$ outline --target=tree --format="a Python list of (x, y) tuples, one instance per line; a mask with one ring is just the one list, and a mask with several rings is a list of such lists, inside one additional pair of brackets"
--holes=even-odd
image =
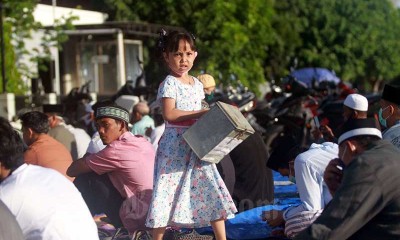
[[(392, 79), (400, 74), (400, 52), (395, 50), (400, 48), (400, 31), (399, 27), (400, 17), (398, 12), (390, 1), (386, 0), (381, 1), (369, 0), (362, 1), (354, 0), (340, 0), (336, 1), (324, 0), (307, 1), (307, 7), (301, 8), (296, 16), (301, 16), (304, 26), (300, 34), (303, 44), (295, 49), (299, 62), (299, 67), (324, 67), (332, 69), (344, 80), (357, 82), (369, 89), (376, 89), (382, 81)], [(296, 0), (294, 4), (298, 3), (302, 4), (304, 0)]]
[[(288, 74), (294, 60), (298, 60), (298, 67), (324, 67), (335, 71), (341, 79), (359, 83), (369, 89), (376, 89), (384, 81), (388, 81), (400, 75), (400, 40), (400, 19), (399, 12), (390, 0), (360, 0), (282, 0), (276, 1), (252, 0), (224, 1), (194, 0), (190, 1), (176, 0), (144, 1), (122, 0), (103, 0), (99, 5), (111, 8), (111, 16), (116, 20), (128, 20), (180, 26), (197, 35), (199, 54), (194, 71), (206, 71), (214, 76), (222, 83), (232, 82), (232, 79), (238, 79), (253, 90), (257, 90), (258, 83), (263, 82), (270, 78), (278, 78)], [(153, 60), (147, 63), (147, 68), (154, 69)], [(153, 76), (158, 79), (162, 79), (161, 74)], [(156, 44), (154, 40), (146, 45)], [(154, 50), (150, 48), (148, 54)]]
[[(32, 62), (39, 64), (39, 68), (45, 67), (39, 63), (43, 61), (43, 59), (50, 59), (50, 48), (53, 47), (61, 48), (61, 43), (67, 40), (67, 35), (62, 32), (67, 29), (73, 29), (72, 21), (78, 19), (74, 16), (69, 16), (56, 20), (55, 29), (44, 29), (40, 23), (34, 21), (33, 11), (39, 0), (21, 0), (17, 1), (9, 0), (3, 0), (4, 16), (4, 29), (5, 51), (5, 64), (7, 83), (7, 92), (11, 92), (17, 94), (25, 94), (27, 90), (26, 80), (35, 77), (37, 73), (36, 69), (32, 69), (25, 64), (21, 59), (25, 58)], [(40, 50), (36, 48), (29, 52), (25, 46), (25, 40), (32, 37), (32, 31), (43, 31), (43, 35)], [(2, 84), (0, 84), (1, 91), (3, 91)], [(0, 78), (0, 83), (4, 80)]]
[[(266, 80), (264, 72), (264, 62), (267, 55), (267, 47), (273, 40), (272, 29), (270, 19), (273, 14), (273, 0), (256, 0), (250, 1), (244, 0), (232, 1), (216, 0), (212, 1), (204, 0), (194, 0), (190, 1), (182, 0), (139, 1), (123, 0), (104, 0), (103, 4), (111, 8), (110, 16), (115, 16), (115, 20), (124, 20), (148, 22), (182, 27), (195, 35), (199, 53), (193, 73), (204, 71), (211, 74), (221, 83), (229, 83), (236, 84), (238, 80), (256, 91), (258, 84)], [(157, 79), (162, 80), (161, 74)], [(154, 64), (153, 61), (147, 64)]]

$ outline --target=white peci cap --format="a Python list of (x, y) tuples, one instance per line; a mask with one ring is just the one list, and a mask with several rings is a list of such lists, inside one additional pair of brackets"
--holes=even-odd
[(349, 94), (346, 98), (344, 102), (344, 105), (352, 109), (360, 111), (368, 111), (368, 100), (363, 96), (359, 94)]

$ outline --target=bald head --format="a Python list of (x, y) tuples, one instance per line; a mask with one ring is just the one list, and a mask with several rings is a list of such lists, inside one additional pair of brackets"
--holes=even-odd
[(147, 103), (145, 102), (139, 102), (133, 107), (132, 114), (131, 123), (133, 123), (137, 122), (141, 120), (143, 116), (149, 115), (150, 111), (150, 109)]
[(149, 114), (150, 110), (148, 104), (144, 102), (140, 102), (138, 103), (134, 106), (133, 111), (135, 111), (142, 115), (142, 116), (147, 115)]

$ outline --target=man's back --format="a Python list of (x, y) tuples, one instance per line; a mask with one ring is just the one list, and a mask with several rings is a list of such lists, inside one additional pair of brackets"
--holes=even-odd
[(54, 127), (49, 130), (48, 135), (52, 137), (59, 142), (65, 146), (70, 153), (72, 157), (73, 161), (74, 160), (78, 159), (78, 155), (77, 142), (76, 142), (74, 134), (69, 131), (63, 124), (57, 125), (59, 126)]
[(72, 162), (71, 156), (67, 149), (60, 143), (51, 137), (43, 133), (35, 142), (28, 147), (24, 154), (24, 158), (26, 163), (37, 165), (48, 168), (51, 168), (58, 171), (72, 181), (74, 179), (66, 175), (66, 171)]
[(23, 232), (25, 239), (80, 239), (85, 240), (98, 239), (97, 228), (95, 223), (81, 195), (71, 182), (66, 179), (56, 171), (37, 166), (24, 164), (18, 168), (7, 178), (0, 185), (0, 197), (15, 216)]
[[(400, 189), (397, 183), (400, 183), (400, 162), (398, 157), (400, 153), (397, 148), (388, 142), (384, 141), (379, 141), (382, 143), (367, 151), (352, 164), (348, 166), (352, 174), (348, 173), (344, 180), (350, 184), (354, 182), (362, 182), (359, 184), (372, 184), (371, 192), (363, 192), (359, 199), (364, 196), (366, 204), (369, 209), (359, 215), (360, 219), (366, 217), (368, 222), (352, 237), (355, 239), (400, 239)], [(361, 181), (358, 180), (362, 177), (366, 178)]]
[(400, 162), (398, 158), (400, 151), (387, 141), (379, 140), (372, 144), (370, 149), (364, 152), (353, 160), (345, 169), (342, 184), (336, 192), (334, 197), (322, 214), (309, 229), (299, 234), (295, 239), (400, 239), (400, 190), (396, 183), (400, 182)]
[[(273, 201), (273, 194), (274, 194), (272, 173), (271, 169), (267, 168), (266, 163), (268, 158), (268, 154), (261, 136), (257, 133), (255, 133), (246, 139), (234, 149), (229, 154), (232, 160), (235, 169), (236, 181), (232, 197), (240, 207), (239, 211), (245, 210), (274, 202)], [(247, 204), (250, 199), (251, 203)]]

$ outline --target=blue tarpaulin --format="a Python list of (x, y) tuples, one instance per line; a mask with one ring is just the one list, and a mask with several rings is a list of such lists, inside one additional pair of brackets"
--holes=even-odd
[(305, 83), (309, 88), (313, 87), (313, 79), (317, 84), (324, 81), (331, 82), (335, 84), (337, 84), (341, 81), (340, 78), (338, 78), (334, 72), (324, 68), (304, 68), (292, 71), (290, 75), (294, 77), (299, 81)]
[[(280, 210), (284, 209), (290, 206), (300, 204), (300, 200), (297, 196), (297, 187), (293, 184), (288, 184), (288, 178), (280, 176), (280, 174), (274, 171), (275, 189), (275, 201), (274, 205), (267, 205), (255, 208), (236, 214), (235, 218), (226, 221), (226, 233), (228, 239), (259, 239), (266, 238), (271, 236), (271, 231), (279, 228), (272, 229), (264, 222), (261, 217), (262, 212), (275, 209)], [(211, 227), (197, 229), (195, 230), (201, 234), (212, 233)], [(287, 184), (280, 184), (285, 183)]]

